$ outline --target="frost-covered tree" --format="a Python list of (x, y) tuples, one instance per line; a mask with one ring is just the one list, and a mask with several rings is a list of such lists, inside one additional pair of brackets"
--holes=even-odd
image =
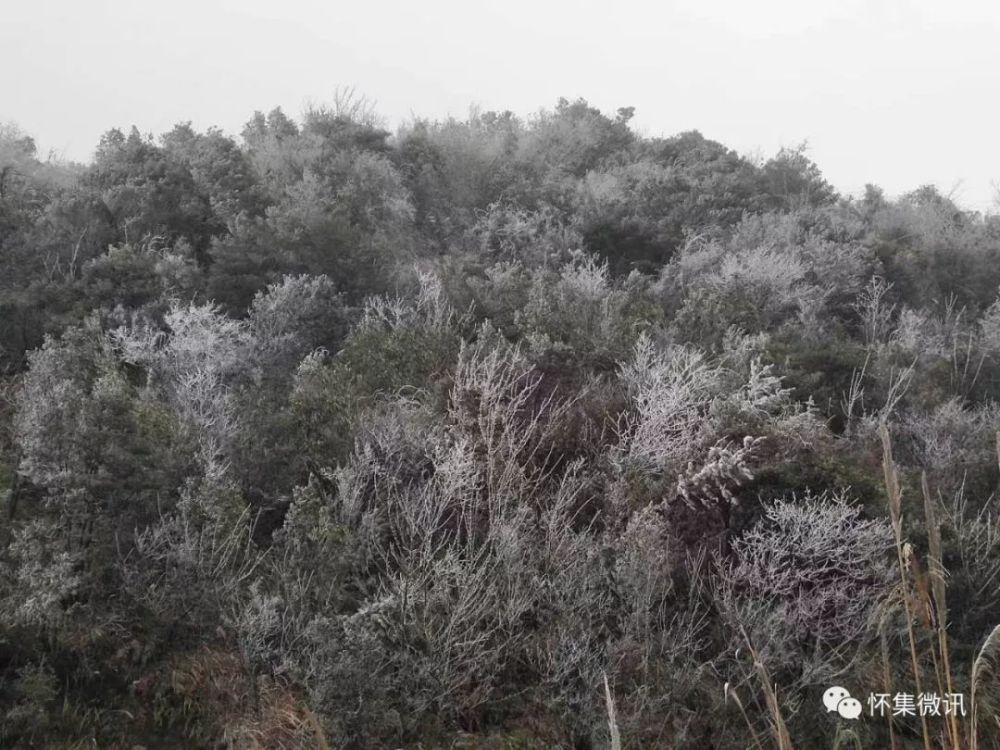
[(861, 509), (842, 492), (775, 501), (766, 508), (764, 518), (733, 544), (733, 558), (722, 562), (717, 598), (724, 615), (736, 635), (744, 630), (770, 670), (787, 669), (800, 674), (807, 684), (821, 684), (834, 677), (839, 666), (875, 632), (873, 623), (894, 585), (891, 567), (892, 532), (884, 519), (864, 519)]

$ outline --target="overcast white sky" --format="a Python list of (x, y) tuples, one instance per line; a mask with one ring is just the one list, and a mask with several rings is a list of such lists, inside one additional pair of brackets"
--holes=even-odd
[(743, 153), (769, 153), (808, 139), (811, 156), (833, 184), (850, 193), (873, 181), (893, 195), (932, 182), (970, 208), (985, 209), (993, 205), (992, 181), (1000, 179), (1000, 3), (957, 0), (695, 0), (547, 2), (543, 0), (350, 1), (285, 0), (0, 0), (0, 121), (14, 121), (37, 140), (43, 151), (53, 149), (72, 159), (88, 160), (101, 133), (115, 126), (160, 134), (184, 119), (236, 133), (254, 110), (281, 106), (293, 116), (309, 101), (330, 101), (337, 87), (353, 86), (373, 100), (391, 127), (412, 114), (431, 117), (465, 116), (471, 103), (526, 115), (557, 100), (582, 96), (608, 113), (628, 104), (636, 108), (636, 127), (651, 136), (695, 129)]

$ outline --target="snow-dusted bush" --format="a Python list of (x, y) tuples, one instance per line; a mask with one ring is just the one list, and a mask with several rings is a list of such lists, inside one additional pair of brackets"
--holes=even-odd
[(518, 691), (548, 702), (568, 721), (585, 727), (599, 715), (601, 673), (608, 670), (619, 686), (624, 720), (638, 728), (669, 707), (673, 672), (695, 657), (703, 613), (695, 606), (676, 609), (683, 596), (674, 579), (676, 561), (663, 508), (630, 509), (623, 481), (610, 485), (581, 459), (566, 462), (552, 452), (576, 402), (543, 394), (540, 376), (521, 352), (485, 332), (459, 353), (445, 411), (400, 395), (369, 410), (349, 462), (328, 476), (337, 488), (320, 491), (320, 483), (297, 495), (282, 536), (281, 596), (283, 663), (302, 678), (336, 733), (374, 732), (391, 712), (414, 717), (470, 717), (503, 704), (512, 689), (511, 674), (526, 675)]
[(658, 352), (651, 340), (644, 336), (637, 342), (633, 358), (622, 366), (621, 378), (629, 394), (634, 410), (621, 427), (621, 450), (627, 459), (660, 472), (678, 472), (686, 462), (692, 458), (712, 433), (712, 427), (706, 416), (713, 399), (717, 396), (721, 378), (720, 370), (708, 363), (704, 355), (693, 349), (679, 348), (666, 352)]
[(245, 322), (233, 320), (224, 315), (213, 305), (203, 305), (174, 303), (165, 317), (166, 331), (160, 330), (147, 321), (136, 321), (131, 327), (117, 329), (113, 335), (124, 361), (143, 368), (147, 374), (147, 386), (160, 394), (176, 413), (198, 447), (205, 473), (216, 477), (225, 473), (238, 428), (238, 417), (231, 403), (231, 389), (237, 379), (246, 372), (251, 344), (251, 334)]
[(656, 312), (644, 302), (643, 280), (635, 274), (622, 281), (611, 280), (607, 263), (582, 254), (577, 254), (556, 272), (536, 271), (533, 275), (525, 306), (516, 319), (534, 356), (550, 351), (578, 356), (592, 355), (617, 358), (625, 353), (640, 331), (649, 325)]
[(7, 627), (26, 626), (33, 628), (54, 628), (64, 623), (67, 616), (67, 605), (84, 583), (80, 571), (81, 553), (76, 550), (67, 550), (61, 538), (61, 530), (57, 525), (38, 519), (16, 531), (8, 548), (9, 559), (0, 568), (4, 573), (4, 581), (0, 585), (0, 625)]
[(901, 414), (899, 424), (901, 456), (908, 462), (932, 474), (949, 494), (967, 481), (991, 481), (996, 464), (996, 435), (1000, 425), (1000, 409), (995, 403), (970, 408), (958, 398), (952, 398), (929, 410), (915, 408), (906, 410)]
[(824, 494), (775, 501), (765, 508), (764, 518), (740, 538), (733, 540), (731, 560), (720, 560), (717, 600), (724, 616), (736, 635), (744, 629), (770, 669), (801, 669), (804, 657), (812, 653), (820, 660), (818, 667), (834, 670), (837, 650), (857, 646), (874, 633), (874, 615), (892, 587), (892, 532), (886, 519), (863, 519), (860, 507), (852, 503), (846, 493)]
[(531, 212), (512, 203), (496, 202), (483, 211), (477, 213), (476, 222), (468, 232), (470, 243), (474, 245), (480, 256), (498, 263), (515, 262), (527, 268), (555, 268), (565, 262), (583, 246), (583, 239), (577, 228), (568, 224), (555, 209), (545, 206)]
[[(685, 471), (699, 471), (692, 467), (714, 452), (706, 467), (714, 460), (732, 461), (733, 477), (749, 477), (741, 463), (750, 457), (752, 445), (757, 437), (772, 436), (788, 441), (808, 444), (820, 430), (810, 410), (795, 403), (771, 368), (756, 357), (731, 357), (734, 367), (728, 368), (694, 348), (674, 346), (660, 351), (648, 336), (640, 336), (631, 360), (621, 365), (621, 378), (629, 396), (631, 409), (620, 420), (618, 453), (628, 464), (662, 475), (678, 475)], [(751, 440), (732, 451), (721, 442), (740, 433)]]
[(679, 311), (675, 328), (682, 340), (717, 344), (727, 329), (735, 325), (752, 332), (780, 330), (783, 326), (792, 326), (806, 337), (815, 339), (828, 331), (832, 320), (849, 318), (853, 314), (851, 307), (874, 263), (870, 251), (855, 241), (832, 240), (817, 229), (806, 228), (795, 215), (746, 216), (728, 237), (693, 236), (672, 261), (661, 269), (657, 290), (665, 305)]

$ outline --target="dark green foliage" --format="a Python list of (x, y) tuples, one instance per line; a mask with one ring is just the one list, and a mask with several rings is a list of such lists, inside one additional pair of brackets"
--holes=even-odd
[[(789, 335), (772, 339), (768, 349), (768, 357), (777, 364), (786, 385), (792, 388), (796, 398), (802, 401), (812, 400), (821, 413), (828, 419), (831, 430), (838, 434), (844, 432), (848, 415), (844, 412), (853, 379), (865, 369), (868, 353), (858, 342), (848, 339), (838, 339), (829, 338), (818, 341), (803, 340)], [(878, 403), (879, 394), (872, 393), (869, 387), (868, 398)]]
[(763, 165), (762, 172), (764, 187), (773, 205), (778, 208), (793, 209), (803, 207), (815, 207), (831, 204), (836, 201), (837, 195), (835, 190), (823, 177), (819, 167), (806, 156), (806, 144), (793, 149), (783, 148), (778, 154)]
[(101, 198), (99, 209), (104, 212), (108, 223), (116, 231), (119, 241), (135, 241), (154, 236), (161, 236), (169, 240), (185, 238), (200, 250), (206, 248), (211, 236), (221, 230), (213, 213), (208, 196), (199, 190), (189, 167), (133, 128), (127, 137), (117, 130), (112, 130), (103, 136), (96, 153), (94, 163), (84, 179), (84, 184)]

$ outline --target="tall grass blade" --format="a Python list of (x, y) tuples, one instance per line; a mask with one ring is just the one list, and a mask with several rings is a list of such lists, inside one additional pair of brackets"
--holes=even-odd
[(611, 750), (622, 750), (620, 733), (617, 725), (615, 707), (606, 673), (603, 673), (603, 677), (607, 709), (610, 738), (610, 746)]
[[(883, 470), (900, 574), (911, 660), (915, 687), (918, 694), (923, 692), (920, 668), (913, 625), (913, 613), (910, 602), (910, 592), (908, 570), (908, 553), (911, 546), (903, 541), (902, 514), (902, 491), (896, 466), (893, 459), (891, 439), (887, 423), (883, 418), (878, 426), (883, 448)], [(932, 750), (930, 735), (926, 716), (921, 716), (921, 725), (924, 750)]]
[(971, 750), (978, 750), (978, 704), (981, 693), (990, 683), (995, 683), (1000, 677), (1000, 625), (997, 625), (986, 639), (973, 664), (971, 675), (971, 689), (970, 746)]

